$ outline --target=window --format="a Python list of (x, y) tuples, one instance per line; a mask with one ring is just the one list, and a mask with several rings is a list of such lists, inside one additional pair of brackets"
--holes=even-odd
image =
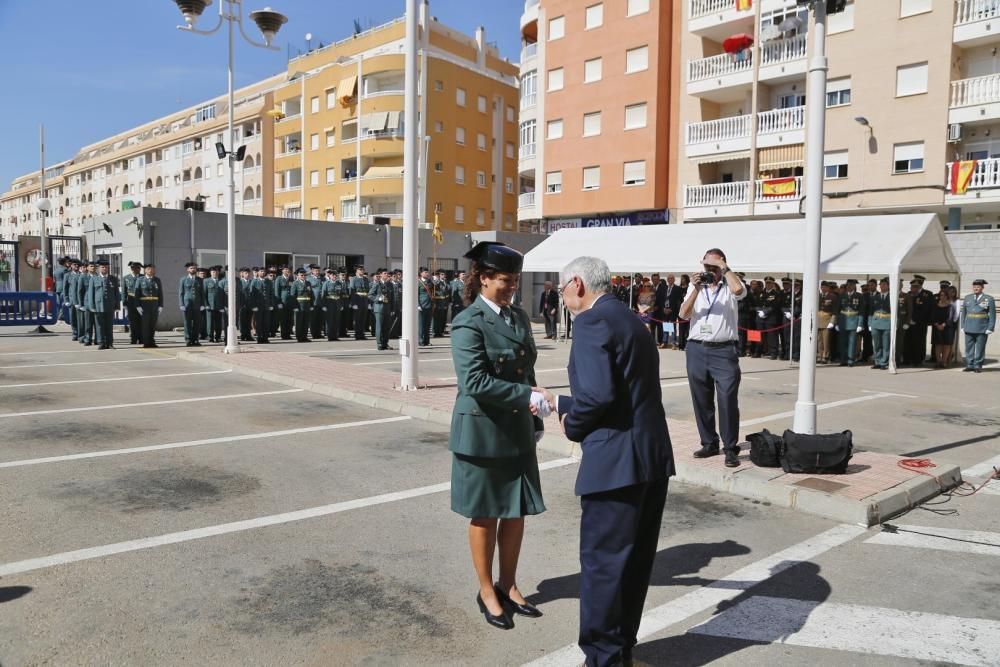
[(456, 205), (455, 210), (455, 223), (464, 223), (464, 206)]
[(645, 13), (649, 11), (650, 4), (649, 0), (627, 0), (627, 12), (626, 16), (630, 17)]
[(563, 119), (558, 119), (556, 120), (552, 120), (547, 122), (546, 138), (550, 140), (559, 139), (563, 136)]
[(791, 93), (789, 94), (782, 94), (777, 97), (777, 108), (782, 109), (786, 109), (805, 106), (806, 99), (804, 94)]
[(465, 174), (464, 167), (460, 165), (456, 165), (455, 172), (455, 180), (457, 184), (465, 184)]
[(319, 173), (316, 169), (310, 172), (310, 186), (315, 187), (319, 185)]
[(335, 145), (335, 129), (329, 129), (325, 131), (326, 145), (327, 147), (331, 147)]
[(335, 87), (330, 89), (326, 90), (326, 106), (327, 110), (336, 108), (336, 100), (337, 100)]
[(331, 207), (325, 209), (324, 214), (325, 212), (325, 220), (329, 222), (334, 222), (334, 209)]
[(482, 133), (477, 133), (477, 149), (484, 151), (486, 150), (486, 135)]
[(514, 190), (513, 178), (509, 177), (505, 177), (505, 193), (512, 194)]
[(320, 108), (319, 105), (319, 98), (320, 97), (316, 96), (311, 98), (310, 103), (310, 113), (318, 113)]
[(634, 73), (648, 69), (648, 45), (626, 50), (626, 74)]
[(438, 161), (440, 162), (435, 162), (434, 167), (435, 174), (436, 173), (443, 173), (443, 162)]
[(600, 189), (600, 166), (593, 166), (591, 167), (584, 167), (583, 172), (583, 191)]
[(485, 225), (485, 209), (478, 208), (476, 212), (476, 223), (479, 227)]
[(477, 171), (477, 178), (476, 176), (477, 187), (482, 188), (486, 188), (486, 175), (484, 171)]
[(583, 137), (595, 136), (601, 134), (601, 112), (591, 112), (593, 113), (584, 114), (583, 121)]
[(827, 85), (827, 96), (826, 107), (834, 107), (848, 105), (851, 103), (851, 77), (845, 77), (836, 79), (828, 80)]
[(211, 104), (197, 109), (195, 116), (195, 122), (201, 122), (216, 118), (216, 104)]
[(933, 2), (930, 0), (901, 0), (900, 5), (900, 18), (902, 18), (931, 11)]
[(603, 24), (603, 3), (599, 3), (586, 8), (585, 13), (585, 31), (599, 27)]
[(515, 156), (515, 147), (513, 142), (506, 142), (506, 157), (509, 159), (513, 159)]
[(487, 98), (481, 95), (477, 97), (477, 108), (480, 113), (486, 113), (487, 109)]
[(506, 118), (507, 122), (515, 122), (515, 110), (513, 106), (508, 105), (506, 108)]
[(624, 163), (623, 176), (623, 183), (625, 186), (642, 185), (646, 183), (645, 165), (645, 161), (633, 161)]
[(562, 175), (560, 170), (555, 172), (548, 172), (546, 175), (546, 194), (561, 193), (562, 187)]
[(585, 61), (584, 66), (584, 83), (589, 83), (601, 80), (602, 76), (602, 58), (596, 58)]
[[(183, 142), (182, 147), (182, 154), (187, 155), (192, 153), (194, 149), (194, 142), (190, 140)], [(115, 173), (120, 173), (120, 165), (116, 164), (115, 167)]]
[(548, 92), (562, 90), (564, 85), (564, 71), (562, 67), (554, 69), (548, 71)]
[(223, 197), (225, 196), (222, 194), (218, 194), (217, 197), (217, 206), (221, 208), (224, 204)]
[(326, 180), (326, 184), (331, 184), (335, 183), (335, 178), (336, 168), (326, 168), (325, 172)]
[(456, 143), (459, 145), (465, 145), (465, 128), (461, 127), (456, 127)]
[(442, 92), (444, 89), (444, 84), (442, 80), (435, 80), (434, 86), (434, 90), (438, 92)]
[(343, 219), (352, 219), (357, 217), (357, 201), (353, 198), (341, 200), (341, 214)]
[(561, 16), (549, 20), (548, 27), (548, 37), (549, 41), (552, 41), (563, 38), (565, 34), (565, 16)]
[(317, 208), (311, 208), (310, 211), (310, 219), (316, 221), (320, 220), (319, 219), (319, 209)]
[(922, 172), (924, 169), (924, 142), (909, 142), (911, 143), (894, 144), (893, 157), (894, 163), (893, 174), (901, 174)]
[(456, 103), (458, 106), (465, 107), (466, 103), (466, 91), (461, 88), (456, 88)]
[(310, 135), (310, 150), (317, 150), (319, 147), (319, 135), (314, 133)]
[(443, 122), (441, 121), (435, 121), (434, 127), (436, 133), (442, 133), (444, 128)]
[(217, 167), (217, 176), (221, 176), (220, 177), (224, 175), (224, 169), (222, 164), (218, 164)]
[(647, 104), (645, 102), (625, 107), (625, 130), (644, 128), (647, 124)]
[[(522, 153), (521, 157), (526, 157), (535, 154), (536, 132), (536, 120), (529, 120), (521, 123), (519, 136)], [(530, 155), (526, 155), (528, 146), (530, 146)]]
[(926, 93), (928, 89), (928, 62), (919, 63), (901, 66), (897, 67), (896, 88), (896, 96), (898, 97)]
[(841, 151), (833, 151), (825, 153), (824, 158), (824, 178), (827, 180), (847, 178), (848, 174), (848, 151), (843, 150)]
[(853, 30), (854, 26), (854, 12), (855, 4), (853, 0), (848, 0), (844, 11), (829, 15), (828, 20), (828, 34), (832, 35), (843, 32)]

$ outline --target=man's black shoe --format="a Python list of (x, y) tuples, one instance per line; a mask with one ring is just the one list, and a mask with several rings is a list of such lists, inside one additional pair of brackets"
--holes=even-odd
[(737, 467), (741, 464), (738, 456), (738, 451), (734, 450), (727, 450), (725, 453), (725, 467)]
[(718, 445), (713, 446), (704, 446), (700, 449), (694, 452), (693, 456), (696, 458), (706, 458), (717, 455), (721, 452), (720, 451)]

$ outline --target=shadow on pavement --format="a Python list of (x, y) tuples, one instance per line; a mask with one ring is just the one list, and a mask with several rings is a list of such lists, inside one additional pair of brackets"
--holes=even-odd
[(24, 596), (31, 592), (33, 588), (26, 586), (12, 586), (8, 587), (0, 587), (0, 604), (14, 600)]

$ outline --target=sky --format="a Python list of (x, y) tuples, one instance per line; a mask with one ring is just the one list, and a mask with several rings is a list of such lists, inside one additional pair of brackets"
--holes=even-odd
[[(0, 193), (8, 190), (14, 178), (39, 169), (38, 124), (45, 124), (47, 165), (73, 157), (80, 147), (226, 92), (227, 40), (223, 31), (208, 37), (182, 33), (175, 26), (184, 21), (172, 0), (105, 0), (91, 3), (78, 0), (0, 0), (0, 63), (4, 63), (5, 91), (2, 97), (7, 116), (0, 162)], [(404, 15), (405, 0), (244, 0), (244, 26), (250, 36), (258, 40), (259, 33), (246, 14), (269, 5), (289, 17), (275, 41), (280, 53), (254, 48), (238, 39), (234, 44), (236, 88), (286, 70), (288, 48), (306, 50), (305, 34), (311, 33), (314, 47), (351, 36), (355, 18), (366, 28)], [(430, 0), (430, 15), (470, 36), (480, 24), (486, 28), (486, 41), (496, 42), (502, 55), (514, 62), (519, 56), (519, 22), (523, 0)], [(220, 0), (213, 1), (198, 24), (201, 29), (214, 26)]]

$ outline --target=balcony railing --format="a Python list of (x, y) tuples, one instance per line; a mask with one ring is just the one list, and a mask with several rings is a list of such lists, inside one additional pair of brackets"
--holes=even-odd
[(534, 107), (537, 101), (537, 93), (532, 93), (523, 95), (520, 100), (520, 106), (521, 110), (523, 110)]
[(714, 142), (750, 137), (751, 115), (745, 115), (703, 122), (688, 123), (686, 127), (687, 145), (703, 143)]
[(684, 207), (722, 206), (747, 204), (749, 200), (749, 189), (750, 183), (746, 181), (693, 186), (691, 185), (685, 186), (684, 197)]
[(955, 25), (962, 25), (988, 19), (994, 19), (1000, 17), (1000, 3), (995, 0), (956, 0), (956, 8)]
[(536, 143), (522, 144), (519, 149), (519, 158), (521, 160), (533, 157), (536, 155)]
[(761, 62), (762, 66), (772, 65), (799, 59), (804, 59), (807, 54), (807, 35), (803, 34), (789, 38), (766, 42), (761, 45)]
[(716, 13), (735, 8), (736, 5), (735, 0), (690, 0), (690, 7), (689, 18), (693, 19), (703, 16)]
[(522, 63), (529, 59), (537, 56), (537, 43), (532, 43), (524, 46), (521, 51), (521, 55), (520, 59)]
[(695, 60), (688, 61), (688, 81), (692, 82), (724, 76), (752, 70), (752, 51), (746, 49), (744, 57), (738, 58), (731, 54), (723, 54)]
[[(1000, 187), (1000, 158), (989, 158), (977, 161), (969, 186), (970, 190)], [(950, 187), (952, 176), (953, 163), (948, 163), (946, 169), (946, 176), (945, 185)]]
[(386, 96), (391, 96), (402, 95), (405, 93), (404, 89), (401, 88), (397, 89), (387, 89), (370, 92), (366, 92), (363, 96), (363, 99), (368, 99)]
[(763, 180), (756, 180), (755, 202), (764, 203), (771, 201), (796, 200), (801, 198), (802, 177), (795, 177), (795, 184), (794, 191), (786, 194), (774, 195), (769, 195), (765, 196), (763, 192), (763, 184), (767, 181)]
[(280, 193), (293, 191), (297, 191), (302, 189), (302, 185), (300, 184), (298, 185), (293, 185), (286, 187), (281, 187), (275, 188), (275, 193)]
[(758, 134), (770, 134), (803, 129), (805, 124), (805, 106), (799, 106), (782, 109), (776, 109), (758, 113)]
[(520, 194), (518, 198), (518, 204), (519, 208), (531, 207), (535, 205), (535, 192), (526, 192)]
[(950, 106), (953, 108), (1000, 102), (1000, 72), (984, 76), (960, 80), (952, 82)]
[(293, 120), (299, 119), (302, 115), (300, 111), (296, 113), (287, 115), (283, 117), (276, 119), (275, 123), (281, 123)]

